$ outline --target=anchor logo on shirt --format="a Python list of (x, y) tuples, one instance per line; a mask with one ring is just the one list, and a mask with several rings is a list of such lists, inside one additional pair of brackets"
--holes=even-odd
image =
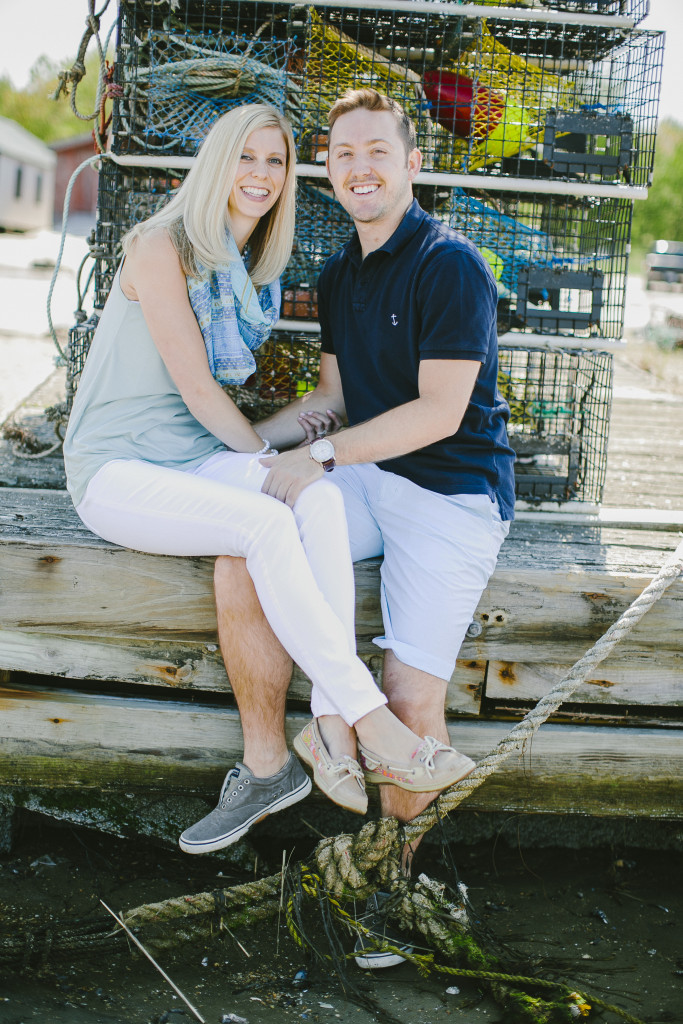
[(397, 314), (392, 313), (391, 316), (391, 321), (393, 326), (396, 326), (398, 323), (398, 319), (396, 315)]

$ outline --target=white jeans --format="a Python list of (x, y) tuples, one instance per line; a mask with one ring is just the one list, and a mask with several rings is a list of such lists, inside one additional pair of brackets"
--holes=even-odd
[(311, 701), (312, 714), (339, 713), (349, 725), (386, 702), (368, 670), (355, 653), (355, 601), (353, 572), (342, 495), (333, 483), (324, 479), (306, 487), (292, 509), (260, 491), (267, 472), (255, 455), (221, 451), (195, 470), (185, 472), (135, 460), (111, 460), (93, 476), (77, 511), (84, 524), (97, 535), (118, 545), (150, 553), (183, 556), (244, 556), (264, 613), (280, 642), (313, 683)]

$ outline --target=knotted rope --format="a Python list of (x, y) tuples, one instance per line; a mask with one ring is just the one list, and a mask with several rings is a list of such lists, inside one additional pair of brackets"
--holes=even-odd
[(91, 38), (95, 39), (98, 49), (101, 67), (105, 65), (105, 50), (102, 46), (99, 35), (100, 21), (109, 4), (110, 0), (106, 0), (101, 10), (96, 14), (95, 9), (95, 0), (88, 0), (89, 12), (86, 22), (86, 29), (80, 43), (76, 60), (70, 69), (59, 72), (57, 88), (53, 96), (53, 100), (57, 100), (62, 96), (69, 96), (72, 111), (77, 118), (84, 121), (93, 120), (97, 117), (99, 112), (98, 108), (91, 114), (84, 115), (77, 109), (76, 102), (77, 86), (86, 74), (85, 59), (86, 54)]
[(510, 755), (531, 738), (544, 722), (565, 702), (593, 671), (631, 631), (683, 572), (683, 540), (665, 562), (648, 585), (604, 635), (575, 663), (563, 677), (479, 763), (470, 775), (452, 786), (415, 818), (402, 826), (392, 817), (366, 824), (355, 836), (340, 836), (320, 841), (314, 855), (327, 889), (339, 895), (354, 895), (361, 898), (398, 876), (398, 864), (391, 867), (375, 856), (380, 850), (387, 851), (394, 861), (402, 841), (413, 842), (430, 830), (436, 823), (474, 792)]

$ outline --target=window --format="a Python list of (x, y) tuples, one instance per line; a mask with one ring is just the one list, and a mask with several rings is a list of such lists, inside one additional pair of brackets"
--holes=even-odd
[(23, 169), (21, 165), (16, 167), (15, 188), (15, 198), (21, 198), (22, 190), (22, 183)]
[(38, 174), (36, 178), (35, 201), (37, 204), (41, 202), (42, 198), (43, 182), (43, 178), (42, 174)]

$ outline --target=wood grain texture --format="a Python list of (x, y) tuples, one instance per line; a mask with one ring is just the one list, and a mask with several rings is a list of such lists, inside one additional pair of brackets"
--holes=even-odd
[[(0, 741), (0, 787), (98, 787), (105, 789), (214, 794), (228, 766), (241, 754), (241, 732), (238, 713), (231, 708), (134, 698), (92, 696), (64, 689), (0, 688), (0, 715), (3, 723)], [(468, 799), (469, 809), (567, 812), (583, 814), (640, 814), (675, 819), (683, 818), (683, 795), (680, 784), (683, 765), (681, 730), (544, 725), (527, 747), (512, 757)], [(477, 760), (490, 751), (509, 729), (505, 723), (461, 720), (450, 724), (451, 741), (460, 749)], [(288, 714), (286, 723), (289, 742), (307, 720), (304, 715)]]
[[(119, 681), (147, 686), (170, 687), (181, 696), (192, 691), (231, 693), (231, 688), (215, 638), (205, 642), (157, 638), (144, 639), (90, 636), (86, 637), (29, 631), (0, 629), (0, 664), (12, 665), (13, 670), (58, 678)], [(447, 691), (446, 709), (451, 713), (474, 714), (479, 713), (487, 663), (470, 660), (458, 662)], [(309, 702), (311, 683), (302, 671), (295, 665), (289, 692), (289, 698)], [(361, 655), (376, 679), (381, 681), (382, 653), (368, 642)], [(8, 676), (0, 682), (10, 682)]]
[[(668, 658), (646, 654), (630, 659), (628, 663), (608, 659), (596, 668), (596, 674), (578, 687), (571, 699), (572, 703), (681, 708), (683, 704), (683, 651), (668, 653)], [(503, 701), (508, 705), (516, 701), (537, 701), (563, 677), (571, 666), (542, 663), (518, 663), (489, 661), (486, 682), (486, 697), (498, 701)]]

